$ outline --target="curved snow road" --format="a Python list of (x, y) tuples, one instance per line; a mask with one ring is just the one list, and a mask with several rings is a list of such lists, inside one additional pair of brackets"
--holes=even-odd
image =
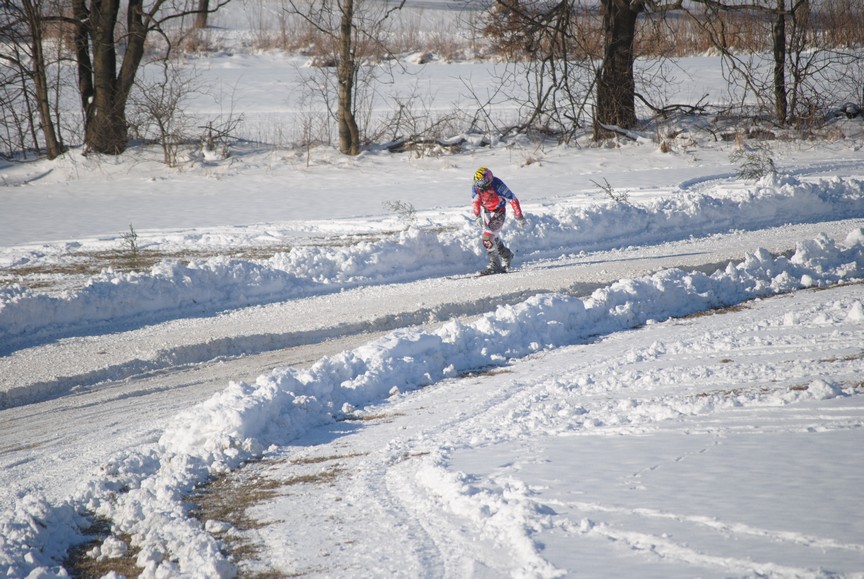
[(813, 238), (821, 232), (842, 240), (849, 231), (864, 224), (861, 219), (746, 232), (523, 264), (521, 269), (507, 275), (480, 278), (434, 279), (396, 285), (362, 288), (335, 294), (227, 312), (214, 317), (177, 320), (122, 333), (69, 339), (20, 351), (0, 359), (0, 386), (6, 397), (0, 415), (4, 433), (0, 456), (0, 467), (9, 471), (14, 484), (0, 491), (0, 507), (13, 504), (16, 496), (39, 488), (50, 501), (70, 495), (83, 472), (100, 468), (111, 455), (155, 439), (178, 411), (207, 398), (233, 381), (251, 381), (276, 366), (304, 366), (328, 355), (363, 344), (379, 333), (406, 326), (433, 325), (454, 317), (476, 315), (541, 292), (565, 292), (584, 295), (617, 279), (635, 277), (668, 267), (711, 270), (761, 246), (776, 253), (793, 249), (794, 240)]

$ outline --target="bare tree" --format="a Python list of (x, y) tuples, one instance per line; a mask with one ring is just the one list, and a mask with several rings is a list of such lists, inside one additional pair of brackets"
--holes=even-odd
[(629, 129), (635, 126), (637, 119), (635, 109), (634, 48), (637, 20), (645, 8), (643, 0), (601, 0), (603, 13), (604, 47), (602, 61), (597, 81), (596, 100), (594, 122), (594, 139), (602, 139), (614, 134), (614, 128)]
[(136, 80), (136, 88), (130, 96), (133, 112), (135, 129), (140, 133), (148, 133), (155, 132), (155, 138), (163, 151), (163, 162), (172, 168), (177, 165), (179, 148), (193, 140), (192, 130), (194, 126), (193, 120), (185, 112), (185, 104), (194, 94), (200, 92), (197, 72), (181, 69), (175, 59), (166, 59), (161, 62), (158, 70), (150, 70), (151, 74)]
[[(810, 0), (756, 0), (740, 2), (732, 0), (692, 0), (686, 8), (691, 15), (698, 13), (693, 7), (699, 7), (702, 26), (713, 34), (714, 44), (720, 48), (739, 79), (766, 104), (770, 103), (775, 119), (781, 124), (815, 118), (826, 97), (818, 91), (816, 79), (823, 81), (848, 76), (845, 72), (855, 61), (854, 56), (816, 44), (820, 36), (812, 32), (810, 21), (812, 10)], [(594, 135), (598, 139), (627, 130), (636, 125), (634, 62), (637, 55), (634, 48), (640, 15), (647, 12), (658, 15), (685, 9), (683, 0), (602, 0), (604, 45), (601, 65), (597, 76)], [(771, 55), (770, 75), (765, 79), (763, 66), (747, 66), (744, 59), (758, 62), (761, 46), (742, 57), (725, 42), (722, 28), (728, 16), (736, 14), (754, 22), (767, 24)]]
[[(125, 150), (128, 142), (128, 128), (126, 118), (126, 104), (144, 54), (144, 43), (148, 33), (160, 24), (156, 19), (164, 0), (157, 0), (145, 14), (142, 0), (129, 0), (126, 9), (125, 51), (118, 55), (121, 47), (114, 39), (121, 6), (119, 0), (79, 0), (72, 0), (78, 67), (80, 96), (85, 118), (85, 144), (87, 148), (102, 153), (117, 154)], [(118, 57), (121, 61), (119, 71), (117, 65)]]
[(503, 52), (511, 63), (500, 77), (500, 82), (507, 99), (521, 103), (520, 125), (512, 128), (517, 131), (534, 130), (542, 133), (558, 135), (561, 140), (568, 141), (582, 125), (594, 81), (590, 25), (592, 10), (570, 0), (549, 3), (543, 0), (498, 0), (482, 33), (496, 42), (498, 50)]
[(210, 0), (198, 0), (198, 8), (194, 28), (199, 29), (203, 29), (208, 26), (209, 4)]
[[(24, 122), (27, 127), (20, 127), (30, 133), (33, 146), (38, 150), (41, 143), (37, 133), (41, 133), (47, 155), (51, 159), (55, 158), (63, 152), (63, 145), (52, 116), (48, 75), (48, 64), (43, 45), (45, 20), (41, 3), (37, 0), (20, 0), (20, 4), (4, 0), (0, 5), (0, 13), (4, 23), (0, 29), (0, 39), (4, 48), (0, 50), (0, 60), (8, 66), (10, 73), (9, 77), (20, 89), (15, 97), (6, 102), (13, 110), (21, 103), (27, 110), (27, 114), (17, 118), (16, 122)], [(22, 148), (26, 140), (21, 140)]]
[[(832, 7), (824, 2), (814, 6), (809, 0), (757, 0), (741, 3), (730, 3), (713, 0), (700, 0), (687, 11), (722, 54), (730, 87), (740, 89), (742, 104), (747, 95), (752, 95), (760, 108), (780, 125), (794, 125), (809, 124), (820, 118), (827, 107), (839, 105), (849, 98), (856, 98), (861, 85), (860, 56), (842, 47), (828, 44), (836, 32), (826, 26), (837, 26), (825, 19), (817, 29), (820, 13)], [(755, 31), (753, 43), (744, 50), (736, 44), (736, 39), (729, 29), (746, 21)], [(860, 18), (860, 12), (847, 14), (847, 19), (854, 21)], [(831, 86), (833, 90), (826, 94), (823, 86)]]
[(360, 138), (355, 116), (352, 101), (354, 94), (354, 82), (357, 66), (353, 26), (354, 18), (354, 0), (342, 0), (339, 7), (340, 11), (340, 19), (338, 43), (339, 47), (339, 58), (337, 64), (338, 94), (339, 104), (337, 114), (337, 119), (340, 151), (345, 154), (356, 155), (360, 153)]
[(357, 80), (361, 67), (374, 58), (390, 55), (382, 40), (381, 27), (393, 12), (402, 8), (405, 0), (378, 12), (364, 5), (367, 9), (360, 13), (361, 2), (353, 0), (314, 0), (300, 8), (293, 0), (289, 0), (291, 13), (301, 16), (323, 35), (335, 48), (335, 59), (337, 100), (335, 113), (339, 139), (339, 149), (343, 154), (356, 155), (360, 153), (361, 135), (357, 118)]
[(785, 65), (787, 48), (786, 39), (786, 23), (785, 0), (776, 0), (776, 15), (772, 30), (772, 52), (774, 61), (773, 84), (775, 117), (780, 124), (785, 122), (788, 111), (788, 102), (787, 98)]
[[(627, 131), (637, 123), (635, 104), (636, 86), (634, 71), (638, 18), (645, 12), (647, 0), (601, 0), (599, 25), (595, 9), (588, 5), (583, 7), (573, 0), (562, 0), (550, 3), (531, 0), (497, 0), (487, 36), (492, 29), (501, 40), (506, 51), (523, 45), (532, 75), (518, 84), (534, 89), (534, 120), (548, 114), (555, 117), (572, 132), (580, 125), (591, 90), (594, 98), (593, 125), (595, 139), (601, 139)], [(602, 41), (598, 46), (590, 31), (597, 31), (598, 25)], [(562, 102), (570, 105), (564, 109), (559, 108)], [(597, 68), (592, 63), (596, 58), (600, 63)]]
[[(800, 43), (802, 36), (796, 33), (795, 28), (800, 32), (799, 22), (809, 8), (807, 0), (791, 0), (792, 6), (787, 8), (787, 0), (757, 0), (753, 3), (729, 4), (706, 0), (687, 12), (707, 34), (712, 44), (719, 49), (730, 72), (730, 83), (742, 83), (745, 93), (753, 94), (769, 108), (778, 123), (784, 124), (789, 114), (788, 64), (790, 52), (793, 48), (790, 42)], [(770, 39), (770, 46), (750, 46), (748, 51), (742, 52), (734, 44), (728, 32), (730, 21), (734, 22), (736, 18), (747, 18), (757, 27), (761, 25), (765, 31), (765, 38)], [(762, 66), (762, 49), (770, 50), (771, 59), (770, 66)], [(770, 70), (770, 76), (762, 73)]]
[[(122, 0), (72, 0), (72, 22), (74, 32), (81, 104), (84, 111), (85, 147), (89, 150), (110, 154), (120, 154), (128, 145), (128, 126), (126, 118), (126, 105), (145, 51), (145, 42), (149, 34), (156, 33), (164, 36), (163, 27), (166, 22), (201, 13), (201, 7), (193, 0), (184, 0), (186, 4), (175, 5), (165, 0), (156, 0), (145, 6), (143, 0), (127, 0), (126, 5), (121, 5)], [(214, 6), (208, 6), (207, 11), (214, 12), (230, 0), (221, 0)], [(124, 26), (120, 26), (121, 7), (126, 17)]]

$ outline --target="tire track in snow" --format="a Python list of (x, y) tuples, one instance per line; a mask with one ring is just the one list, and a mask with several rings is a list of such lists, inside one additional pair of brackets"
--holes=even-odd
[[(729, 523), (721, 521), (714, 517), (677, 514), (644, 507), (628, 508), (585, 502), (570, 502), (566, 505), (587, 513), (594, 512), (633, 515), (643, 518), (665, 520), (690, 524), (706, 528), (723, 535), (734, 536), (740, 536), (744, 535), (776, 542), (790, 543), (810, 548), (823, 550), (836, 549), (854, 552), (864, 552), (864, 545), (839, 541), (834, 539), (801, 533), (785, 531), (777, 531), (754, 526), (743, 523)], [(585, 526), (580, 522), (579, 527)]]
[(632, 531), (628, 531), (614, 528), (607, 524), (594, 522), (588, 519), (583, 519), (577, 523), (563, 523), (561, 528), (567, 528), (570, 533), (605, 539), (625, 545), (629, 549), (654, 556), (660, 559), (669, 560), (695, 567), (720, 569), (724, 572), (739, 575), (752, 575), (767, 577), (778, 576), (782, 577), (809, 578), (826, 577), (824, 572), (773, 563), (760, 563), (747, 559), (706, 554), (682, 544), (660, 536)]
[[(507, 496), (495, 489), (475, 487), (467, 493), (450, 485), (449, 475), (435, 461), (440, 445), (447, 445), (447, 434), (474, 417), (481, 421), (489, 408), (503, 404), (516, 393), (514, 389), (488, 388), (466, 391), (462, 380), (448, 380), (432, 388), (422, 389), (393, 400), (380, 411), (368, 408), (362, 421), (343, 422), (317, 430), (280, 451), (298, 464), (316, 456), (343, 456), (344, 470), (330, 485), (352, 512), (377, 521), (374, 525), (357, 524), (367, 531), (362, 535), (345, 535), (333, 521), (327, 520), (331, 501), (294, 494), (278, 499), (272, 510), (300, 515), (303, 520), (327, 521), (327, 532), (316, 536), (314, 549), (293, 549), (299, 560), (284, 572), (302, 572), (325, 565), (327, 574), (347, 572), (345, 561), (376, 558), (375, 569), (363, 569), (364, 576), (379, 577), (397, 575), (440, 577), (483, 576), (504, 576), (521, 567), (528, 576), (553, 576), (557, 574), (539, 555), (539, 548), (516, 521), (531, 521), (526, 515), (540, 509), (519, 486), (508, 485)], [(274, 478), (289, 481), (305, 472), (287, 464)], [(447, 397), (449, 409), (439, 413), (441, 395)], [(339, 553), (339, 557), (321, 557), (319, 552)], [(353, 431), (364, 436), (351, 436)]]
[[(640, 400), (640, 395), (651, 391), (632, 391), (633, 375), (625, 382), (632, 386), (616, 395), (614, 379), (605, 382), (589, 381), (570, 392), (565, 386), (569, 377), (547, 381), (535, 377), (500, 405), (490, 405), (488, 414), (476, 417), (476, 424), (463, 420), (458, 432), (451, 433), (453, 440), (470, 440), (468, 450), (518, 441), (524, 436), (545, 432), (551, 436), (612, 436), (646, 434), (660, 427), (667, 433), (670, 427), (681, 436), (702, 432), (711, 434), (715, 446), (722, 443), (723, 432), (702, 420), (679, 425), (675, 417), (692, 413), (710, 418), (714, 413), (746, 412), (748, 424), (758, 423), (760, 431), (805, 432), (814, 417), (806, 408), (777, 416), (775, 408), (813, 397), (819, 399), (818, 385), (811, 395), (806, 388), (776, 386), (773, 391), (757, 386), (737, 391), (714, 391), (715, 384), (702, 382), (700, 393), (673, 394)], [(610, 541), (619, 547), (696, 568), (717, 569), (726, 574), (753, 574), (788, 577), (826, 577), (826, 571), (775, 562), (755, 562), (748, 557), (726, 556), (673, 540), (670, 536), (636, 531), (643, 524), (600, 521), (590, 517), (592, 512), (679, 523), (703, 528), (733, 540), (749, 538), (771, 543), (780, 543), (821, 551), (843, 550), (854, 554), (864, 552), (864, 545), (804, 532), (775, 530), (741, 522), (727, 522), (706, 516), (677, 514), (644, 507), (628, 507), (580, 501), (563, 501), (542, 497), (542, 493), (534, 499), (536, 513), (554, 512), (552, 527), (572, 538), (585, 537)], [(622, 373), (635, 363), (651, 364), (655, 358), (663, 358), (670, 374), (680, 374), (673, 357), (684, 362), (703, 347), (716, 344), (717, 335), (703, 335), (682, 349), (672, 348), (674, 344), (654, 343), (648, 348), (624, 349), (616, 359), (588, 361), (575, 372), (580, 376), (601, 374), (604, 367)], [(763, 336), (762, 351), (772, 348), (790, 362), (788, 370), (796, 374), (795, 361), (807, 359), (820, 363), (820, 370), (831, 376), (831, 367), (808, 339), (792, 345), (780, 335), (772, 338), (761, 324), (756, 328)], [(825, 412), (834, 422), (835, 429), (858, 429), (863, 423), (855, 405)], [(504, 474), (473, 475), (472, 486), (499, 487), (519, 469), (500, 467)], [(818, 335), (818, 326), (824, 324), (830, 336), (839, 342), (860, 343), (860, 339), (838, 330), (816, 315), (814, 331)], [(578, 405), (579, 413), (561, 419), (571, 423), (563, 428), (534, 419), (543, 416), (559, 417), (568, 404)], [(502, 433), (481, 435), (500, 420), (523, 420), (526, 429), (513, 428)], [(701, 446), (694, 452), (673, 455), (667, 463), (655, 462), (652, 470), (704, 454), (711, 447)], [(836, 367), (845, 366), (849, 375), (860, 375), (860, 355), (836, 361)], [(757, 411), (774, 418), (775, 427), (752, 414)], [(586, 513), (581, 520), (563, 512), (576, 509)], [(446, 473), (453, 469), (448, 458), (438, 460)], [(743, 344), (748, 342), (739, 326), (733, 333)], [(461, 449), (453, 441), (445, 446), (450, 454)], [(861, 387), (854, 380), (845, 386), (850, 393)], [(578, 357), (579, 347), (570, 348), (570, 357)], [(726, 345), (718, 343), (713, 353), (721, 353)], [(541, 528), (542, 516), (537, 515), (534, 528)], [(773, 331), (782, 333), (783, 323), (773, 326)], [(663, 405), (676, 410), (671, 414), (662, 411)], [(855, 288), (847, 288), (844, 293), (854, 295)], [(800, 317), (814, 314), (798, 311)], [(701, 354), (712, 355), (710, 347)], [(573, 400), (561, 400), (573, 393)], [(646, 405), (656, 406), (646, 411)]]

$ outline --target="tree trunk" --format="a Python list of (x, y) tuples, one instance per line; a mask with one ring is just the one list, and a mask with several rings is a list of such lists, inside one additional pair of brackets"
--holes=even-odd
[(63, 147), (58, 137), (51, 115), (45, 59), (42, 44), (42, 17), (37, 8), (30, 0), (22, 0), (22, 5), (27, 19), (31, 37), (31, 73), (34, 84), (34, 90), (39, 119), (39, 125), (45, 140), (46, 151), (49, 159), (54, 159), (63, 153)]
[(198, 6), (194, 28), (199, 29), (203, 29), (207, 27), (208, 23), (209, 0), (198, 0)]
[(353, 111), (353, 98), (354, 76), (356, 66), (352, 36), (353, 30), (353, 0), (343, 0), (341, 8), (340, 41), (340, 51), (338, 65), (338, 105), (337, 116), (340, 152), (350, 155), (358, 155), (360, 151), (360, 144), (359, 131)]
[(117, 45), (114, 37), (117, 20), (120, 10), (120, 0), (92, 0), (89, 10), (85, 0), (73, 0), (73, 13), (77, 24), (75, 34), (79, 81), (79, 92), (84, 113), (85, 127), (84, 145), (89, 150), (106, 154), (121, 154), (128, 146), (128, 127), (125, 110), (138, 68), (143, 57), (147, 28), (144, 22), (142, 0), (130, 0), (127, 7), (127, 29), (122, 64), (118, 73), (117, 64)]
[(74, 36), (78, 81), (78, 90), (84, 117), (84, 123), (85, 127), (89, 124), (92, 113), (92, 104), (94, 91), (92, 73), (92, 65), (89, 53), (90, 21), (90, 12), (86, 5), (85, 0), (72, 0), (73, 17), (75, 22)]
[[(808, 50), (808, 32), (810, 16), (810, 0), (791, 1), (791, 8), (787, 15), (786, 53), (787, 70), (786, 68), (787, 80), (785, 90), (787, 102), (787, 124), (793, 119), (799, 122), (811, 116), (814, 111), (808, 109), (806, 101), (801, 103), (803, 86), (807, 79), (817, 73), (807, 64), (813, 56), (803, 58), (811, 49), (818, 53), (823, 50), (815, 46)], [(803, 109), (799, 107), (805, 105)]]
[(772, 33), (774, 63), (773, 80), (776, 121), (782, 125), (786, 123), (788, 112), (787, 89), (785, 74), (786, 46), (786, 31), (785, 0), (777, 0), (777, 14)]
[(606, 138), (616, 133), (605, 128), (604, 125), (628, 129), (634, 127), (637, 121), (635, 112), (634, 45), (637, 17), (645, 9), (641, 2), (630, 3), (623, 0), (601, 0), (604, 11), (603, 17), (604, 35), (604, 55), (597, 82), (594, 133), (595, 140)]
[(92, 75), (92, 94), (88, 103), (89, 113), (85, 118), (85, 146), (92, 151), (109, 154), (120, 154), (125, 150), (128, 140), (127, 128), (124, 108), (117, 103), (118, 90), (116, 72), (116, 56), (114, 38), (114, 30), (119, 11), (119, 0), (93, 0), (90, 9), (89, 32), (92, 48), (92, 61), (89, 73)]
[[(145, 50), (145, 44), (148, 28), (144, 21), (143, 0), (129, 0), (127, 10), (127, 41), (119, 74), (117, 78), (117, 86), (116, 101), (122, 112), (126, 107), (129, 96), (134, 85), (137, 72), (143, 58)], [(156, 2), (155, 6), (162, 2)], [(125, 124), (125, 112), (124, 114), (124, 126)]]

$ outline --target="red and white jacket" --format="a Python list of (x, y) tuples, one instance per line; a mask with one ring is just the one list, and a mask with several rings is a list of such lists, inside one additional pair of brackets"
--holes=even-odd
[(494, 177), (491, 184), (486, 189), (479, 189), (475, 184), (472, 188), (472, 204), (474, 215), (478, 217), (483, 209), (489, 212), (494, 212), (502, 209), (506, 209), (506, 203), (509, 201), (516, 218), (521, 219), (523, 215), (519, 201), (515, 195), (500, 178)]

